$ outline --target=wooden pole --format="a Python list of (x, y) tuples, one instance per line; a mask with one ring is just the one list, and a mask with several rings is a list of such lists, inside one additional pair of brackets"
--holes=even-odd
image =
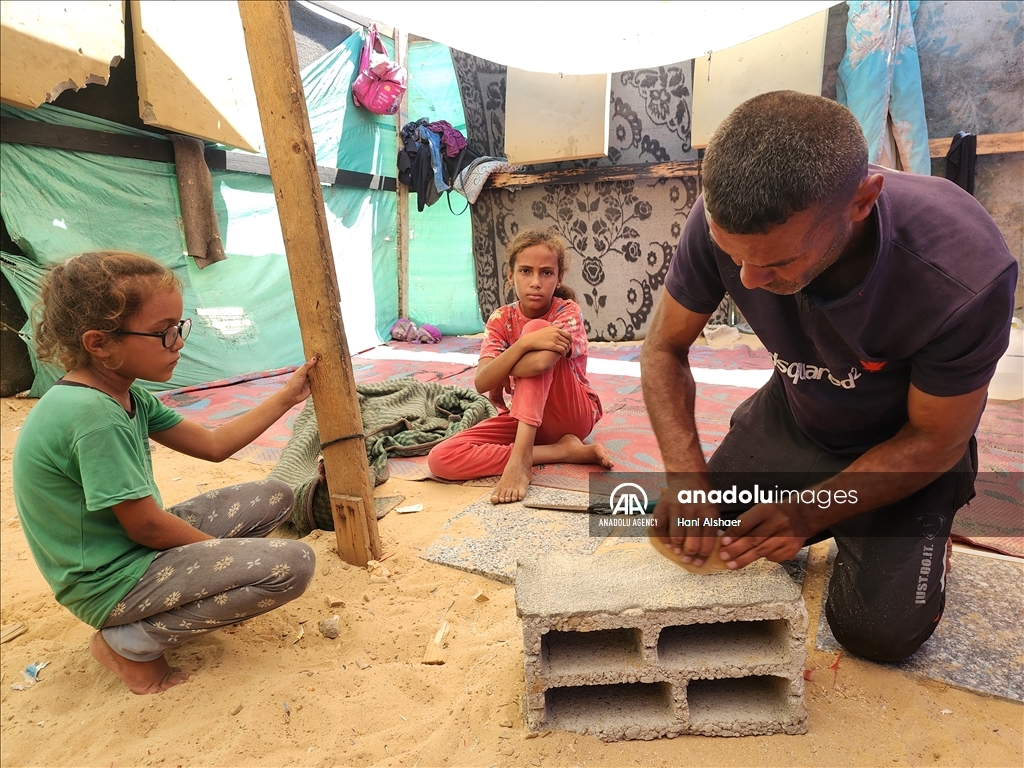
[[(396, 224), (398, 288), (398, 309), (399, 317), (409, 317), (409, 307), (409, 188), (398, 181), (396, 199)], [(396, 62), (408, 70), (408, 34), (395, 28), (394, 38)], [(400, 129), (408, 122), (408, 91), (402, 95), (396, 117), (397, 127), (397, 148), (399, 152), (404, 148)]]
[(304, 93), (300, 78), (288, 4), (285, 0), (239, 0), (239, 7), (286, 252), (306, 359), (315, 355), (321, 358), (311, 374), (311, 386), (331, 500), (339, 555), (347, 562), (361, 566), (380, 556), (380, 544), (360, 411), (340, 307), (338, 287)]

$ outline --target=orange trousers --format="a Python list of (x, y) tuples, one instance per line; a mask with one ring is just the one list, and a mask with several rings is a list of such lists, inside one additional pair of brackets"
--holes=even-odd
[[(454, 435), (433, 448), (428, 455), (428, 464), (431, 472), (438, 477), (449, 480), (465, 480), (502, 474), (510, 457), (520, 421), (538, 427), (534, 445), (553, 444), (567, 434), (573, 434), (582, 440), (588, 436), (595, 425), (594, 406), (585, 389), (573, 374), (567, 359), (563, 357), (549, 370), (532, 377), (517, 377), (510, 410), (507, 414), (501, 414)], [(548, 325), (547, 321), (536, 319), (526, 324), (523, 329), (523, 335)]]

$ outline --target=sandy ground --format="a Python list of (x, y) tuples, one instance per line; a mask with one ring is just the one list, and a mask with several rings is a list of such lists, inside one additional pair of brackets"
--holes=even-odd
[[(422, 514), (388, 515), (379, 524), (391, 578), (384, 584), (371, 583), (368, 572), (339, 561), (333, 533), (314, 532), (308, 539), (318, 555), (317, 576), (304, 596), (276, 611), (227, 631), (212, 633), (170, 654), (171, 661), (193, 674), (191, 681), (157, 696), (136, 696), (90, 657), (86, 646), (91, 630), (57, 605), (31, 559), (16, 513), (11, 492), (11, 458), (18, 428), (34, 401), (7, 398), (0, 403), (2, 450), (2, 514), (0, 518), (0, 624), (25, 623), (29, 631), (0, 647), (0, 762), (4, 766), (335, 766), (576, 766), (847, 766), (1017, 766), (1024, 765), (1023, 706), (927, 682), (844, 656), (835, 673), (829, 668), (836, 658), (808, 647), (812, 680), (807, 687), (810, 730), (806, 735), (720, 739), (699, 737), (613, 743), (565, 732), (530, 734), (524, 728), (520, 705), (524, 684), (521, 632), (511, 587), (420, 560), (416, 555), (434, 539), (444, 522), (484, 494), (485, 488), (390, 480), (376, 491), (382, 495), (400, 494), (425, 506)], [(231, 460), (215, 466), (158, 448), (154, 452), (157, 480), (168, 505), (211, 488), (264, 477), (271, 467)], [(812, 550), (804, 591), (812, 627), (816, 625), (827, 543)], [(443, 666), (422, 665), (425, 647), (444, 619), (452, 625)], [(13, 690), (27, 664), (46, 661), (40, 683), (26, 691)], [(318, 634), (318, 621), (339, 614), (342, 634), (333, 641)], [(345, 600), (342, 608), (328, 609), (328, 594)], [(473, 600), (481, 589), (490, 599), (484, 603)]]

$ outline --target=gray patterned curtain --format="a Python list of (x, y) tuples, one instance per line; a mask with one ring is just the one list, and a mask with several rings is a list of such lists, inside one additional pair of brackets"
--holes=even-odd
[[(472, 208), (474, 259), (481, 312), (484, 317), (514, 298), (505, 279), (504, 248), (520, 227), (554, 227), (569, 245), (570, 263), (566, 283), (576, 291), (590, 340), (618, 341), (643, 339), (658, 290), (662, 286), (683, 225), (700, 189), (697, 177), (674, 179), (558, 184), (512, 189), (486, 189)], [(586, 167), (592, 168), (698, 159), (690, 144), (690, 118), (693, 65), (690, 61), (663, 67), (619, 73), (612, 76), (609, 156), (602, 159), (531, 166), (530, 171)], [(452, 49), (452, 54), (466, 113), (468, 139), (479, 152), (499, 156), (503, 154), (505, 102), (505, 67)]]

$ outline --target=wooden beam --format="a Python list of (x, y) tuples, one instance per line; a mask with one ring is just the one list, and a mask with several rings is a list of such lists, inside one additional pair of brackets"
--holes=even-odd
[[(676, 161), (656, 164), (640, 164), (592, 168), (576, 168), (533, 173), (502, 173), (491, 175), (484, 188), (499, 188), (522, 187), (547, 184), (588, 183), (611, 181), (643, 181), (698, 176), (700, 165), (698, 161)], [(981, 135), (977, 136), (977, 154), (994, 154), (1024, 151), (1024, 132)], [(945, 157), (952, 139), (931, 139), (929, 143), (931, 157)]]
[[(409, 221), (409, 188), (397, 181), (396, 198), (396, 235), (398, 286), (398, 316), (406, 319), (409, 315), (409, 242), (410, 238)], [(408, 121), (408, 90), (401, 97), (396, 118), (397, 151), (400, 152), (404, 149), (401, 129)], [(394, 34), (396, 62), (408, 70), (408, 34), (395, 29)]]
[(170, 163), (174, 162), (173, 144), (167, 139), (134, 136), (98, 130), (86, 129), (8, 117), (0, 117), (0, 142), (76, 151)]
[(658, 164), (641, 164), (592, 168), (576, 168), (535, 173), (499, 173), (491, 176), (484, 187), (491, 188), (519, 187), (548, 184), (587, 183), (608, 181), (651, 180), (690, 177), (698, 176), (700, 164), (698, 161), (675, 161)]
[(27, 632), (27, 628), (25, 624), (21, 622), (17, 622), (13, 624), (0, 627), (0, 644), (6, 643), (18, 637)]
[[(175, 163), (173, 147), (169, 139), (133, 136), (0, 116), (0, 142), (147, 160), (156, 162)], [(266, 157), (242, 152), (233, 152), (207, 147), (204, 153), (208, 167), (212, 170), (223, 170), (261, 175), (271, 175)], [(321, 184), (388, 191), (396, 191), (396, 178), (327, 167), (316, 166)]]
[(239, 0), (239, 6), (295, 300), (297, 314), (306, 357), (319, 356), (319, 362), (311, 373), (311, 386), (332, 506), (339, 555), (347, 562), (361, 566), (380, 556), (380, 543), (358, 399), (341, 312), (339, 292), (304, 93), (301, 82), (287, 0)]
[[(976, 151), (978, 155), (1024, 152), (1024, 132), (1016, 132), (1014, 133), (987, 134), (977, 135)], [(951, 145), (952, 138), (929, 139), (930, 157), (935, 158), (945, 157)]]

